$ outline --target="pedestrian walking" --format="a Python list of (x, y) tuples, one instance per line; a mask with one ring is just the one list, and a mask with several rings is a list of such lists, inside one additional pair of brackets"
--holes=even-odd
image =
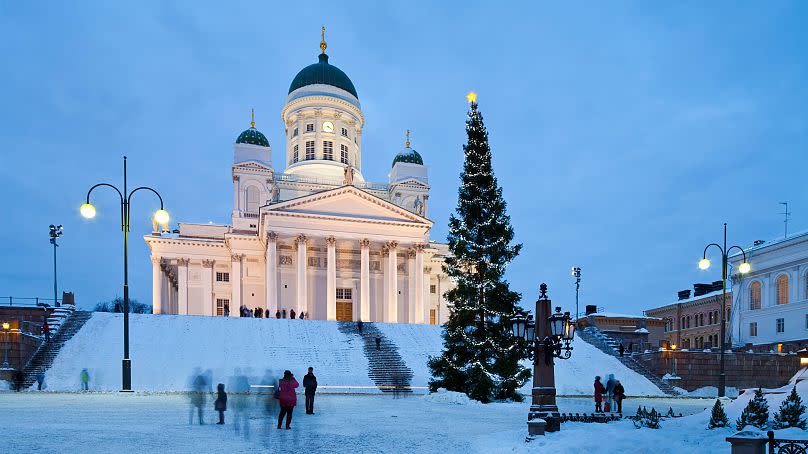
[(617, 407), (617, 412), (622, 416), (622, 403), (625, 398), (625, 391), (623, 386), (619, 380), (617, 380), (614, 390), (614, 394)]
[(85, 367), (81, 372), (80, 376), (81, 382), (81, 389), (84, 391), (88, 391), (89, 375), (88, 371)]
[(275, 315), (277, 320), (281, 318), (281, 314), (280, 310), (278, 310)]
[(217, 397), (214, 403), (214, 408), (219, 414), (219, 420), (216, 424), (220, 425), (224, 425), (224, 412), (227, 408), (227, 395), (225, 391), (225, 386), (222, 382), (217, 385)]
[(290, 313), (290, 319), (295, 319), (296, 317), (296, 313), (293, 308), (292, 310), (291, 308), (289, 315)]
[(619, 345), (619, 356), (622, 357), (624, 356), (624, 353), (625, 349), (622, 343), (620, 344)]
[(282, 312), (282, 318), (285, 319), (287, 318), (287, 313), (286, 309), (283, 309)]
[(303, 385), (305, 392), (305, 402), (306, 414), (314, 414), (313, 409), (313, 404), (316, 391), (317, 387), (317, 381), (316, 377), (313, 373), (313, 368), (309, 367), (308, 372), (304, 377), (303, 381)]
[(378, 334), (375, 338), (376, 349), (379, 350), (380, 350), (381, 338)]
[(284, 416), (286, 417), (286, 423), (285, 427), (287, 430), (291, 428), (290, 426), (293, 410), (296, 405), (296, 394), (295, 390), (299, 385), (290, 370), (285, 370), (283, 378), (279, 381), (278, 392), (278, 396), (280, 403), (281, 411), (279, 412), (277, 428), (280, 430)]
[(601, 381), (601, 376), (595, 376), (594, 387), (595, 412), (602, 412), (602, 406), (603, 394), (606, 390)]
[(47, 321), (45, 321), (42, 326), (42, 330), (45, 337), (45, 342), (50, 342), (50, 338), (51, 338), (49, 325)]
[(609, 412), (613, 411), (614, 389), (616, 385), (616, 381), (613, 374), (609, 374), (608, 379), (606, 385), (606, 392), (607, 398), (605, 411)]
[(299, 317), (300, 320), (304, 320), (306, 315), (304, 312), (301, 312), (300, 316)]
[(17, 370), (14, 374), (13, 379), (14, 377), (14, 386), (16, 391), (18, 392), (22, 391), (23, 386), (25, 378), (23, 372), (19, 370)]
[(361, 320), (360, 319), (357, 323), (357, 329), (360, 334), (362, 334), (363, 330), (363, 321)]
[(227, 317), (230, 315), (229, 304), (225, 303), (224, 306), (223, 312), (225, 317)]
[(38, 372), (36, 375), (36, 379), (38, 386), (38, 390), (40, 391), (42, 390), (42, 386), (44, 382), (44, 378), (45, 378), (44, 372)]
[(204, 425), (203, 410), (206, 398), (206, 391), (208, 386), (207, 379), (201, 373), (196, 375), (192, 383), (192, 391), (190, 394), (190, 400), (191, 406), (189, 410), (189, 424), (193, 424), (193, 414), (195, 409), (198, 416), (199, 425)]

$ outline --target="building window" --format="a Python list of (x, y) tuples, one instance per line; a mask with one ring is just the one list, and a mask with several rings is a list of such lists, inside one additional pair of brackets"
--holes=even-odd
[(312, 123), (306, 125), (306, 132), (313, 132), (314, 130), (314, 124)]
[(250, 213), (257, 213), (259, 206), (260, 190), (253, 186), (248, 186), (246, 189), (246, 211)]
[(776, 298), (776, 302), (778, 305), (787, 304), (788, 302), (788, 276), (784, 274), (777, 277), (776, 282), (776, 292), (777, 290)]
[(216, 281), (219, 282), (229, 282), (229, 272), (216, 272)]
[[(217, 298), (216, 301), (216, 315), (219, 316), (224, 316), (225, 314), (225, 308), (227, 308), (228, 313), (229, 311), (229, 300), (227, 299)], [(216, 273), (219, 274), (221, 273)]]
[(352, 289), (350, 288), (337, 288), (336, 291), (336, 299), (345, 300), (352, 300)]
[(436, 286), (435, 284), (431, 284), (430, 287), (430, 292), (431, 294), (435, 294), (436, 292)]
[(341, 135), (344, 137), (348, 137), (348, 130), (345, 128), (341, 128)]
[(430, 309), (430, 323), (431, 325), (435, 325), (437, 323), (436, 316), (436, 309)]
[(776, 320), (776, 333), (784, 333), (784, 318), (779, 318), (777, 319)]
[(750, 310), (756, 310), (760, 309), (761, 305), (761, 283), (758, 281), (754, 281), (750, 286), (749, 292), (750, 300)]
[(323, 144), (323, 159), (328, 160), (334, 160), (333, 147), (333, 142), (331, 141), (324, 141)]
[(749, 329), (750, 337), (756, 337), (757, 335), (757, 322), (751, 322), (749, 325)]
[(299, 134), (299, 128), (295, 127), (293, 131), (293, 137), (297, 137)]
[(688, 315), (686, 318), (686, 328), (688, 328), (688, 330), (691, 326), (691, 317)]
[(311, 160), (315, 159), (315, 142), (313, 141), (306, 141), (305, 146), (305, 159), (307, 160)]
[(297, 144), (293, 146), (293, 155), (292, 162), (294, 163), (298, 162), (299, 158), (299, 147)]
[(342, 144), (340, 146), (340, 162), (344, 164), (349, 164), (348, 157), (348, 148), (346, 145)]

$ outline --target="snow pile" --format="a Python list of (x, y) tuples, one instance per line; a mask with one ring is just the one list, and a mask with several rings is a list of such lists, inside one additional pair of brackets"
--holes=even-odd
[[(711, 386), (706, 386), (689, 392), (684, 390), (682, 394), (691, 397), (709, 398), (713, 398), (718, 396), (718, 391), (717, 387)], [(727, 397), (734, 398), (738, 397), (739, 393), (738, 389), (733, 387), (725, 387), (725, 394)]]
[(438, 388), (436, 392), (424, 396), (423, 399), (429, 402), (446, 404), (461, 405), (480, 404), (480, 402), (469, 398), (466, 394), (458, 392), (449, 391), (444, 388)]
[[(233, 377), (245, 375), (251, 385), (272, 385), (285, 369), (291, 370), (300, 381), (309, 366), (313, 367), (321, 392), (380, 392), (368, 375), (368, 361), (364, 354), (363, 343), (357, 335), (340, 333), (338, 323), (330, 321), (132, 314), (130, 318), (130, 351), (133, 389), (148, 391), (187, 391), (194, 376), (204, 373), (212, 383), (230, 383)], [(91, 390), (111, 391), (120, 389), (122, 347), (122, 314), (95, 313), (82, 329), (63, 346), (45, 380), (48, 390), (76, 390), (80, 388), (80, 373), (83, 368), (89, 369)], [(560, 395), (591, 395), (594, 376), (607, 377), (610, 372), (622, 382), (629, 396), (663, 394), (650, 381), (627, 368), (615, 358), (580, 340), (576, 340), (571, 360), (556, 360), (556, 384)], [(411, 384), (417, 393), (425, 393), (430, 377), (427, 361), (429, 357), (439, 355), (442, 350), (441, 328), (437, 326), (375, 323), (376, 327), (397, 346), (402, 359), (414, 374)], [(529, 380), (521, 390), (526, 395), (530, 395), (532, 384)]]

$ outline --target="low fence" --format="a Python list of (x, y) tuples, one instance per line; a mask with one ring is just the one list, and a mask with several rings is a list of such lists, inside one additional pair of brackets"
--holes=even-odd
[(768, 431), (765, 437), (761, 435), (755, 436), (742, 432), (738, 433), (731, 437), (727, 437), (725, 440), (731, 444), (731, 454), (804, 454), (808, 453), (808, 440), (776, 439), (773, 431)]
[(61, 303), (61, 299), (34, 297), (24, 297), (4, 296), (0, 296), (0, 306), (19, 307), (34, 307), (55, 306), (55, 303)]

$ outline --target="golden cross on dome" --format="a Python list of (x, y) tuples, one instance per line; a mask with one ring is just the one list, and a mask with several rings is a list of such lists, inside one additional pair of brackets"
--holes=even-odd
[(254, 109), (255, 108), (251, 109), (251, 128), (253, 128), (255, 127), (254, 114)]
[(406, 140), (405, 144), (406, 148), (410, 148), (410, 131), (408, 128), (406, 131)]
[(326, 51), (327, 45), (324, 36), (325, 31), (325, 27), (323, 26), (322, 25), (321, 34), (321, 39), (320, 48), (322, 52), (322, 54), (325, 54), (325, 49)]

